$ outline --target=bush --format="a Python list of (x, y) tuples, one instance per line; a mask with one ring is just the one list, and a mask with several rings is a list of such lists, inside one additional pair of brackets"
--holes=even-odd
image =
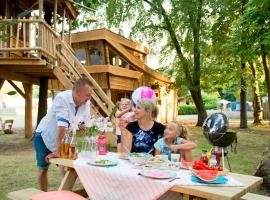
[(186, 115), (197, 114), (197, 110), (195, 106), (193, 105), (188, 105), (182, 104), (178, 106), (178, 115)]
[(218, 102), (212, 102), (207, 104), (206, 103), (205, 108), (206, 110), (217, 109), (218, 107)]
[[(197, 114), (197, 110), (195, 106), (196, 105), (192, 105), (180, 104), (178, 107), (178, 115), (188, 115)], [(208, 110), (213, 109), (217, 109), (218, 107), (218, 103), (216, 102), (211, 102), (212, 103), (208, 103), (206, 106), (205, 104), (205, 109)]]

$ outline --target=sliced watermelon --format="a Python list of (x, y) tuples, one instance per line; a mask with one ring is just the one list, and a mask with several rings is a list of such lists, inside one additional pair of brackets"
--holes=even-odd
[(193, 169), (192, 172), (195, 176), (202, 180), (207, 182), (208, 181), (212, 181), (216, 180), (218, 175), (218, 171), (216, 170), (197, 170)]
[(185, 160), (182, 158), (181, 161), (182, 166), (187, 168), (192, 167), (193, 163), (194, 162), (189, 162)]

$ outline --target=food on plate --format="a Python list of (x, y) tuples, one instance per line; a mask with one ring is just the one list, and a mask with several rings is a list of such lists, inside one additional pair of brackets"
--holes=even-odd
[(195, 176), (204, 181), (212, 181), (216, 180), (218, 175), (218, 171), (216, 170), (197, 170), (193, 169), (192, 172)]
[[(215, 167), (210, 167), (201, 161), (200, 160), (196, 160), (195, 162), (194, 160), (193, 166), (192, 164), (193, 169), (198, 170), (207, 170), (218, 171), (219, 173), (219, 175), (224, 176), (227, 174), (228, 174), (229, 171), (227, 169), (223, 169), (225, 168), (219, 166)], [(181, 162), (182, 164), (182, 161)]]
[(112, 161), (104, 159), (105, 160), (96, 160), (95, 163), (100, 164), (106, 165), (114, 163)]
[(153, 156), (150, 154), (144, 153), (140, 153), (134, 152), (129, 154), (129, 159), (133, 164), (137, 164), (141, 165), (147, 163), (148, 159)]
[(120, 159), (123, 159), (128, 160), (129, 158), (127, 153), (120, 153), (119, 156)]
[(164, 158), (160, 155), (156, 155), (153, 157), (149, 158), (149, 161), (154, 162), (165, 162)]

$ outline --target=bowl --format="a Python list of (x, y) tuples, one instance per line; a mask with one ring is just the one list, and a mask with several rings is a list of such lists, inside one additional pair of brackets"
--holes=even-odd
[(133, 152), (135, 153), (130, 153), (129, 155), (129, 159), (131, 162), (132, 163), (137, 165), (141, 165), (147, 163), (149, 158), (153, 157), (151, 156), (153, 155), (145, 153), (141, 153)]

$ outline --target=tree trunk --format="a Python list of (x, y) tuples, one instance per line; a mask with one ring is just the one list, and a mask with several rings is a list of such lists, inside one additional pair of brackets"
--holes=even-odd
[[(194, 42), (193, 45), (194, 61), (193, 68), (188, 59), (184, 55), (181, 49), (180, 43), (177, 38), (177, 35), (171, 23), (167, 14), (160, 1), (156, 1), (158, 9), (161, 13), (164, 19), (164, 24), (169, 34), (176, 51), (178, 57), (181, 63), (185, 77), (185, 81), (186, 81), (190, 91), (192, 97), (198, 112), (197, 126), (202, 126), (203, 123), (207, 116), (206, 110), (205, 110), (201, 93), (200, 82), (200, 75), (201, 71), (200, 69), (201, 65), (200, 56), (200, 41), (201, 21), (202, 13), (201, 15), (202, 9), (202, 0), (199, 0), (197, 6), (197, 16), (190, 15), (190, 23), (192, 28), (193, 34), (193, 38)], [(149, 1), (145, 1), (152, 7), (157, 7)]]
[(249, 127), (247, 125), (247, 117), (246, 100), (246, 82), (244, 78), (244, 74), (243, 76), (245, 69), (246, 71), (246, 64), (244, 63), (241, 64), (242, 72), (241, 83), (240, 100), (240, 128), (245, 128)]
[[(269, 67), (267, 63), (266, 53), (265, 52), (265, 48), (263, 44), (262, 47), (262, 63), (264, 68), (265, 78), (265, 82), (267, 91), (268, 99), (268, 112), (270, 113), (270, 82), (269, 71)], [(270, 123), (270, 115), (269, 116), (269, 125)]]
[(253, 123), (257, 125), (262, 125), (264, 124), (263, 117), (263, 110), (260, 95), (260, 93), (258, 79), (256, 65), (255, 65), (252, 63), (250, 63), (250, 68), (252, 72), (253, 77), (252, 81), (253, 99), (253, 113), (254, 119)]
[(37, 125), (38, 125), (41, 119), (46, 115), (47, 111), (47, 106), (48, 90), (48, 78), (46, 77), (41, 77), (40, 80), (39, 95), (38, 112), (37, 121)]
[(196, 90), (190, 89), (190, 92), (193, 100), (197, 109), (198, 113), (198, 117), (196, 126), (202, 126), (205, 119), (206, 119), (207, 115), (203, 102), (203, 101), (200, 89), (198, 90)]

